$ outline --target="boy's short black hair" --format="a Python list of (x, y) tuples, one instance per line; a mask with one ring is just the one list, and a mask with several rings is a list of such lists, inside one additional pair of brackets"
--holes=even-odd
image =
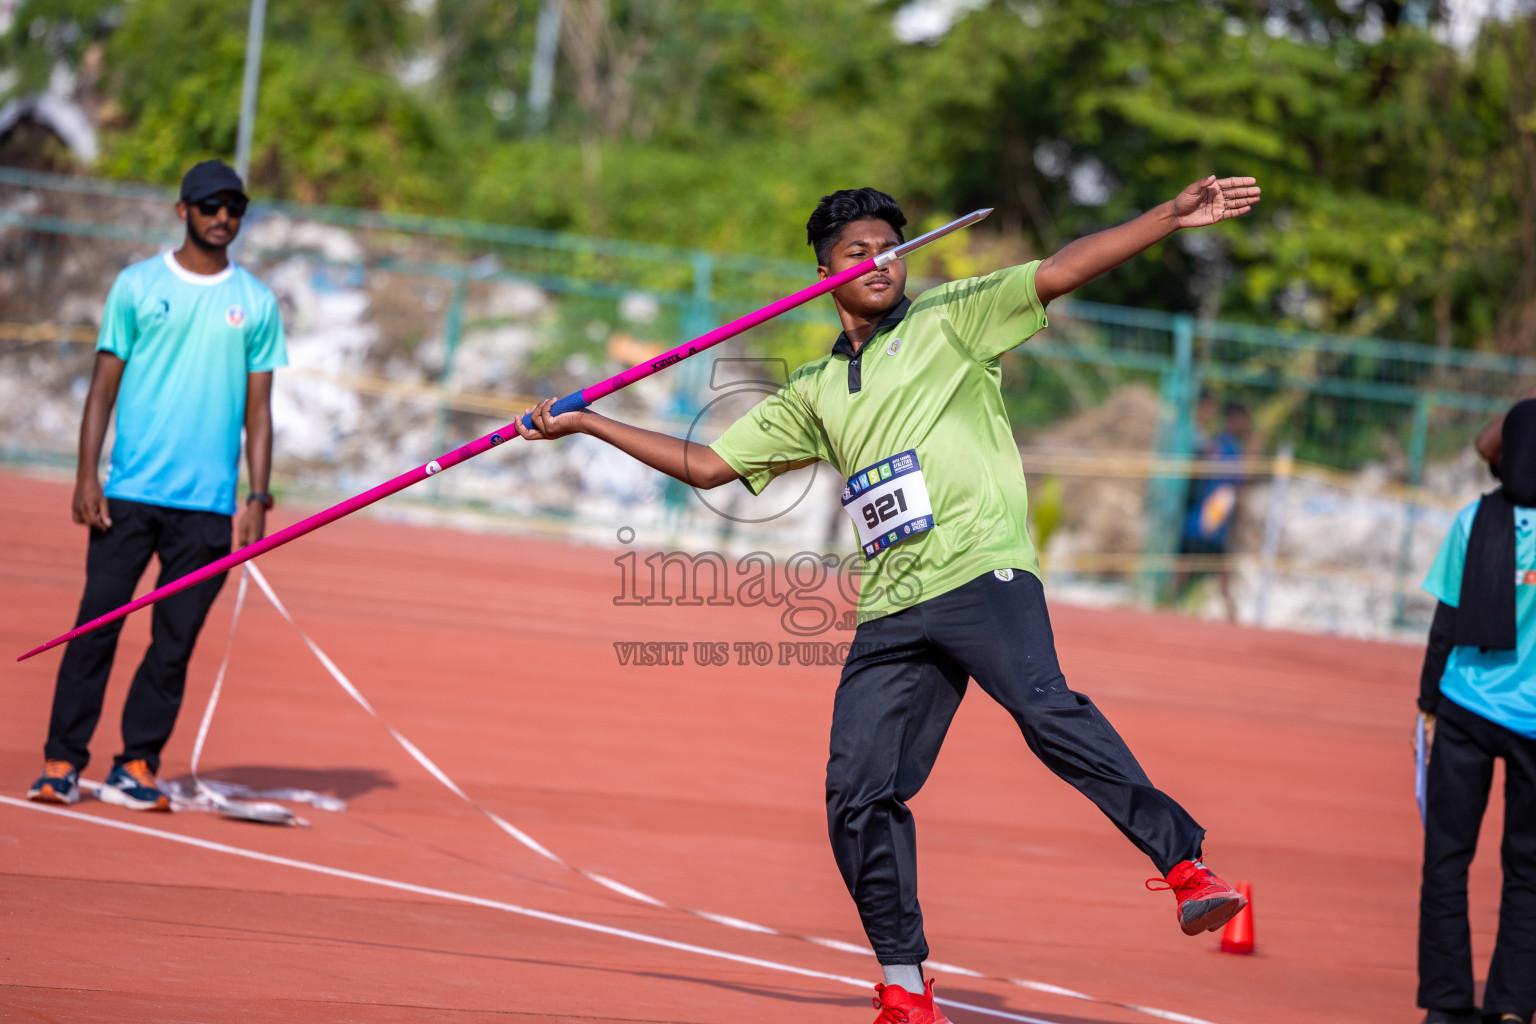
[(839, 190), (823, 197), (807, 222), (808, 242), (814, 249), (819, 265), (830, 266), (831, 249), (842, 230), (848, 223), (866, 219), (882, 219), (894, 229), (899, 240), (906, 241), (901, 229), (908, 222), (893, 197), (882, 191), (870, 187)]

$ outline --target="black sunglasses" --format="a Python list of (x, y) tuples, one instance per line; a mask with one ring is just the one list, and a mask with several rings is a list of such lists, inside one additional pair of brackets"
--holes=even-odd
[(228, 199), (215, 197), (200, 200), (193, 204), (202, 215), (209, 217), (216, 216), (221, 208), (228, 210), (231, 218), (242, 218), (248, 208), (248, 199), (239, 197)]

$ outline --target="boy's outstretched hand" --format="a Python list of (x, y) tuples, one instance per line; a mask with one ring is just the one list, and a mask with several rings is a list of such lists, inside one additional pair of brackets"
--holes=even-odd
[(1190, 184), (1175, 197), (1125, 223), (1073, 241), (1040, 263), (1035, 279), (1036, 294), (1042, 305), (1072, 291), (1125, 262), (1180, 229), (1202, 227), (1246, 214), (1259, 199), (1260, 191), (1253, 177), (1231, 177), (1218, 179), (1213, 175)]
[(1172, 202), (1172, 211), (1178, 228), (1192, 228), (1212, 225), (1223, 220), (1244, 215), (1260, 200), (1261, 191), (1253, 177), (1229, 177), (1218, 180), (1214, 174), (1188, 185)]

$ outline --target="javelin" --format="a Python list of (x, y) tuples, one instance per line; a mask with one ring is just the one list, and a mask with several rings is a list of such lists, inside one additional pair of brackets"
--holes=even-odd
[[(82, 625), (17, 657), (20, 662), (71, 640), (252, 559), (518, 436), (514, 424), (510, 424), (340, 503), (274, 533)], [(991, 208), (977, 210), (709, 332), (604, 381), (558, 399), (550, 409), (552, 416), (582, 410), (598, 399), (608, 395), (890, 263), (935, 240), (986, 218)], [(524, 427), (533, 428), (531, 415), (523, 416)]]

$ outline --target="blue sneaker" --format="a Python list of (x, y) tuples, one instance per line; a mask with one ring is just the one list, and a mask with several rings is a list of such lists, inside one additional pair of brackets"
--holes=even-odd
[(135, 810), (147, 810), (170, 811), (169, 797), (158, 788), (157, 781), (147, 762), (141, 758), (114, 767), (96, 794), (102, 801)]
[(78, 784), (79, 770), (68, 761), (51, 759), (46, 761), (44, 774), (33, 784), (27, 795), (29, 800), (70, 805), (76, 803), (81, 798)]

